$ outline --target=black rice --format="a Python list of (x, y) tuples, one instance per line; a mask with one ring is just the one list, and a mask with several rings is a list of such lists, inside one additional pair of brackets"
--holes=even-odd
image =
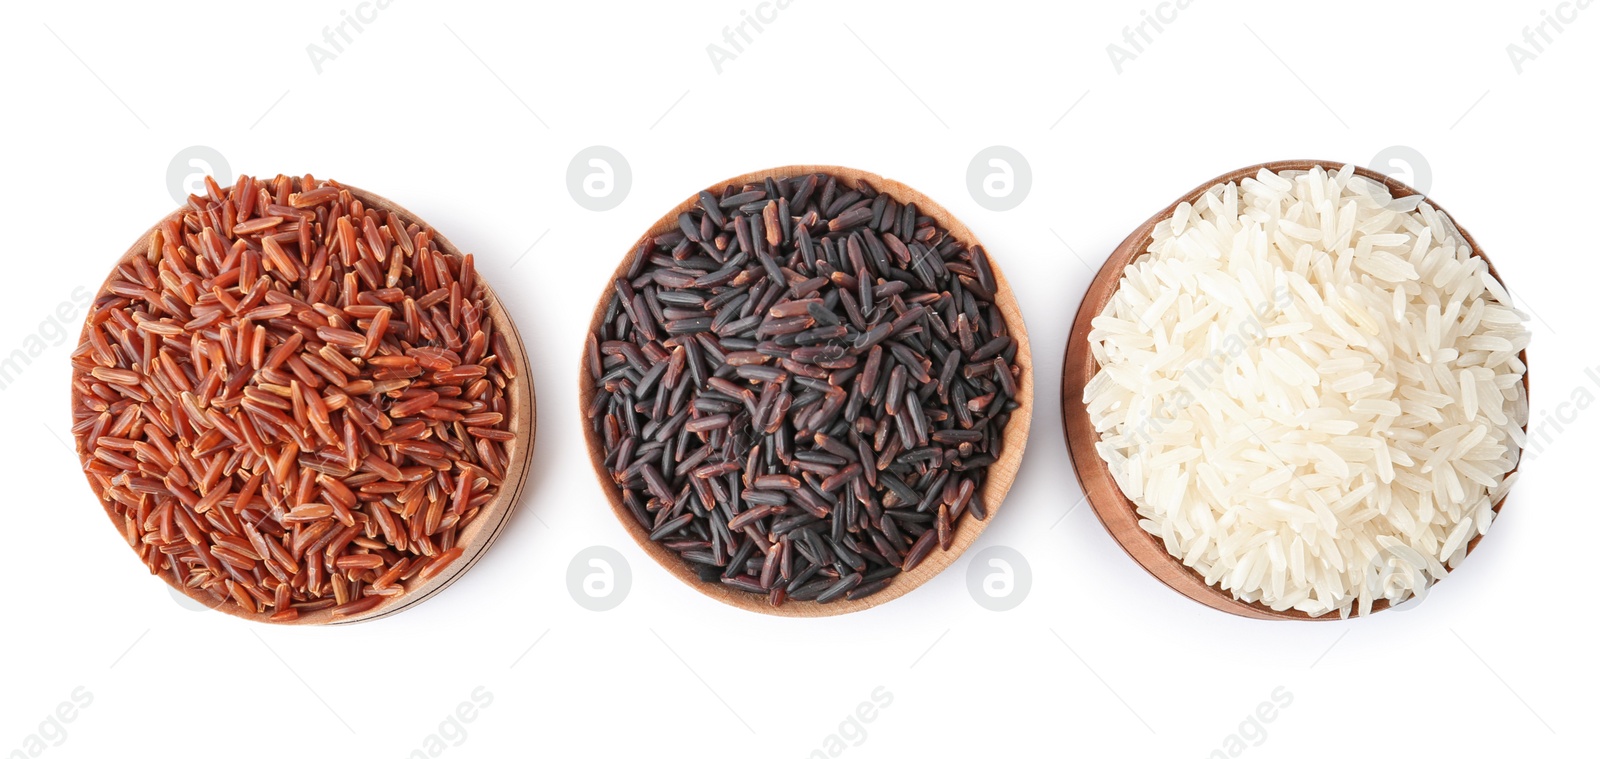
[(586, 348), (586, 369), (597, 395), (586, 411), (625, 506), (651, 538), (679, 555), (705, 581), (768, 597), (769, 602), (854, 600), (878, 593), (937, 549), (948, 550), (962, 518), (986, 518), (981, 494), (988, 465), (997, 459), (1018, 391), (1017, 346), (997, 305), (994, 271), (981, 247), (969, 248), (915, 208), (869, 186), (818, 173), (704, 191), (672, 229), (644, 241), (608, 294), (601, 322)]

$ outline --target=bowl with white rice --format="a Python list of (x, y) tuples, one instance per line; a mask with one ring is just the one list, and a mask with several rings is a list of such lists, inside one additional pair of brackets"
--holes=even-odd
[(1131, 556), (1165, 584), (1212, 608), (1260, 619), (1342, 619), (1416, 601), (1465, 558), (1491, 526), (1515, 478), (1528, 421), (1525, 318), (1474, 240), (1434, 203), (1406, 185), (1367, 169), (1325, 161), (1284, 161), (1232, 171), (1190, 192), (1138, 228), (1106, 261), (1081, 305), (1066, 352), (1062, 412), (1073, 466), (1098, 517)]

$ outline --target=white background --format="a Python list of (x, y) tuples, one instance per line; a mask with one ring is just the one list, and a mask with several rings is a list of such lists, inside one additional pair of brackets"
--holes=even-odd
[[(317, 73), (305, 49), (356, 3), (8, 3), (0, 29), (6, 280), (0, 354), (43, 336), (44, 351), (4, 388), (5, 536), (0, 572), (10, 582), (0, 658), (0, 751), (9, 758), (80, 685), (94, 698), (61, 732), (46, 723), (44, 756), (408, 756), (480, 685), (494, 698), (442, 756), (808, 756), (881, 686), (894, 698), (861, 732), (846, 723), (843, 756), (1053, 755), (1206, 756), (1243, 729), (1245, 756), (1342, 756), (1354, 751), (1573, 756), (1595, 739), (1592, 576), (1600, 411), (1570, 403), (1600, 395), (1600, 342), (1595, 339), (1595, 76), (1600, 59), (1600, 7), (1585, 10), (1518, 74), (1506, 50), (1556, 2), (1313, 4), (1193, 2), (1118, 74), (1106, 50), (1156, 2), (876, 4), (796, 0), (718, 74), (705, 49), (757, 2), (505, 4), (396, 0)], [(1261, 623), (1210, 611), (1163, 587), (1124, 556), (1080, 499), (1058, 424), (1061, 348), (1091, 272), (1131, 229), (1185, 190), (1226, 170), (1270, 159), (1321, 158), (1366, 164), (1395, 144), (1426, 157), (1433, 196), (1476, 236), (1531, 313), (1534, 419), (1571, 419), (1524, 474), (1483, 546), (1416, 610), (1341, 623)], [(77, 286), (93, 288), (141, 231), (176, 205), (165, 182), (173, 158), (195, 144), (216, 149), (235, 174), (315, 173), (361, 186), (400, 201), (470, 252), (512, 310), (530, 350), (541, 414), (532, 488), (504, 535), (475, 569), (439, 597), (388, 621), (337, 629), (280, 629), (186, 608), (143, 570), (94, 501), (68, 445), (69, 355), (82, 310), (58, 330), (48, 320)], [(633, 544), (609, 511), (583, 454), (574, 381), (588, 314), (620, 255), (665, 210), (708, 183), (757, 168), (810, 162), (848, 164), (902, 180), (936, 198), (978, 232), (1017, 290), (1035, 348), (1038, 405), (1024, 468), (1008, 500), (970, 555), (905, 599), (845, 618), (796, 620), (751, 615), (706, 599), (664, 573)], [(567, 162), (591, 144), (616, 148), (631, 165), (632, 190), (613, 211), (586, 211), (567, 193)], [(1012, 146), (1030, 162), (1033, 189), (1014, 211), (986, 211), (967, 190), (967, 163), (989, 145)], [(613, 611), (582, 609), (567, 590), (568, 562), (592, 544), (615, 547), (631, 566), (631, 592)], [(968, 591), (972, 555), (1006, 545), (1025, 555), (1032, 588), (1017, 609), (989, 612)], [(1294, 700), (1269, 723), (1240, 726), (1281, 685)], [(1382, 167), (1416, 180), (1419, 166)]]

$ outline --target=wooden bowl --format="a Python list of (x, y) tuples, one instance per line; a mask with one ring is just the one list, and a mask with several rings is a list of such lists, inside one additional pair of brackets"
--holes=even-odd
[[(1092, 319), (1101, 313), (1119, 285), (1125, 267), (1147, 250), (1155, 225), (1170, 218), (1180, 202), (1193, 202), (1214, 186), (1253, 177), (1263, 168), (1273, 171), (1308, 170), (1319, 165), (1331, 173), (1340, 170), (1344, 164), (1331, 161), (1292, 160), (1264, 163), (1228, 172), (1193, 189), (1142, 224), (1116, 248), (1098, 272), (1081, 303), (1068, 341), (1064, 363), (1061, 406), (1066, 440), (1073, 469), (1099, 520), (1127, 553), (1156, 578), (1178, 592), (1209, 607), (1252, 619), (1339, 620), (1339, 614), (1331, 612), (1315, 617), (1297, 610), (1275, 611), (1262, 604), (1235, 599), (1230, 592), (1207, 584), (1201, 575), (1168, 552), (1160, 539), (1139, 527), (1136, 507), (1122, 492), (1094, 447), (1099, 440), (1082, 399), (1084, 388), (1100, 369), (1090, 350), (1088, 339)], [(1422, 194), (1404, 184), (1370, 169), (1356, 167), (1353, 173), (1384, 184), (1395, 198)], [(1457, 221), (1457, 229), (1476, 256), (1483, 259), (1496, 279), (1500, 277), (1471, 235)], [(1373, 602), (1373, 611), (1389, 608), (1386, 599)], [(1474, 550), (1483, 536), (1472, 538), (1467, 551)], [(1442, 213), (1448, 213), (1430, 198), (1426, 201)], [(1498, 515), (1503, 498), (1492, 507)], [(1526, 365), (1526, 350), (1520, 356)], [(1527, 374), (1522, 378), (1527, 389)]]
[[(1003, 433), (1001, 456), (988, 468), (984, 486), (979, 493), (988, 515), (984, 521), (969, 517), (959, 520), (949, 551), (934, 550), (913, 571), (897, 575), (888, 587), (865, 598), (821, 604), (811, 601), (786, 601), (781, 607), (770, 606), (766, 597), (703, 581), (677, 554), (653, 541), (623, 504), (621, 490), (604, 465), (605, 444), (585, 415), (597, 392), (585, 360), (579, 360), (579, 406), (591, 463), (618, 521), (653, 560), (675, 577), (704, 595), (738, 608), (771, 615), (797, 617), (825, 617), (859, 611), (889, 602), (915, 589), (952, 564), (973, 543), (998, 512), (1020, 466), (1033, 410), (1033, 370), (1029, 343), (1021, 311), (997, 260), (989, 255), (997, 286), (995, 301), (1018, 348), (1015, 364), (1021, 369), (1017, 404)], [(748, 173), (719, 182), (706, 189), (715, 194), (727, 187), (761, 182), (764, 178), (796, 176), (819, 172), (834, 176), (853, 185), (862, 180), (901, 204), (915, 203), (920, 214), (929, 217), (969, 248), (981, 244), (975, 234), (946, 209), (903, 183), (856, 169), (827, 165), (792, 165)], [(610, 282), (625, 275), (642, 243), (665, 232), (678, 229), (678, 215), (699, 203), (696, 192), (665, 214), (630, 247), (610, 279), (592, 317), (588, 335), (596, 334), (612, 297)]]
[[(433, 597), (467, 572), (505, 528), (528, 483), (528, 474), (536, 433), (536, 411), (535, 394), (525, 348), (512, 319), (485, 280), (489, 316), (496, 328), (505, 334), (515, 362), (521, 371), (508, 387), (510, 430), (517, 435), (508, 448), (510, 463), (499, 492), (459, 534), (457, 544), (464, 552), (442, 573), (424, 581), (418, 576), (403, 583), (405, 593), (389, 598), (366, 612), (335, 618), (329, 608), (303, 613), (295, 620), (274, 623), (266, 614), (251, 614), (231, 603), (218, 604), (214, 598), (200, 591), (176, 584), (165, 571), (157, 575), (168, 585), (203, 606), (251, 621), (290, 625), (347, 625), (391, 616)], [(409, 222), (432, 229), (423, 219), (381, 196), (343, 183), (339, 185), (368, 207), (394, 213)], [(148, 236), (170, 218), (181, 217), (187, 207), (180, 207), (141, 235), (117, 263), (145, 253)], [(122, 519), (106, 501), (96, 481), (86, 478), (106, 513), (120, 533)], [(435, 230), (434, 240), (441, 251), (461, 259), (463, 252)], [(81, 396), (75, 385), (70, 398), (74, 413), (80, 406)], [(88, 462), (80, 439), (73, 437), (81, 463)], [(96, 292), (96, 298), (103, 294), (116, 271), (116, 266)], [(86, 339), (88, 323), (80, 332), (79, 345)]]

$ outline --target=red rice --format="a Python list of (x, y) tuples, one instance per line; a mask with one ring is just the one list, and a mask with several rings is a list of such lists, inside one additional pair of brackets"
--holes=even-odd
[(158, 224), (144, 251), (118, 263), (86, 320), (83, 340), (74, 353), (74, 430), (85, 473), (150, 571), (222, 604), (277, 622), (329, 607), (336, 618), (363, 614), (401, 593), (407, 580), (435, 578), (463, 554), (460, 533), (496, 495), (509, 462), (508, 380), (517, 374), (504, 337), (488, 316), (487, 293), (468, 254), (463, 260), (439, 249), (432, 230), (366, 205), (335, 182), (279, 176), (267, 182), (244, 176), (226, 189), (207, 178), (207, 196), (191, 196), (181, 215)]

